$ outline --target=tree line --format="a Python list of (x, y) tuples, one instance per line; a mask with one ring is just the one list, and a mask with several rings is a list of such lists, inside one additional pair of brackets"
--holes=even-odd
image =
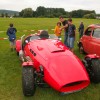
[[(66, 9), (62, 8), (46, 8), (42, 6), (41, 6), (37, 7), (37, 9), (35, 11), (31, 8), (26, 8), (20, 11), (19, 14), (16, 14), (16, 13), (12, 16), (17, 17), (30, 18), (28, 17), (32, 18), (30, 17), (35, 17), (39, 18), (37, 17), (43, 18), (47, 17), (48, 18), (57, 18), (55, 17), (59, 18), (57, 17), (62, 16), (66, 18), (72, 17), (73, 18), (96, 18), (96, 14), (97, 15), (95, 11), (96, 10), (90, 10), (92, 11), (88, 10), (84, 10), (80, 9), (78, 10), (74, 10), (70, 12), (64, 10)], [(4, 15), (2, 12), (1, 17), (5, 17), (3, 16), (8, 17), (9, 17), (9, 14), (5, 13)]]
[(5, 13), (1, 13), (0, 16), (1, 17), (19, 17), (19, 14), (14, 13), (14, 14)]
[(91, 10), (84, 10), (78, 9), (80, 10), (74, 10), (70, 12), (64, 10), (66, 9), (62, 8), (46, 8), (42, 6), (38, 6), (40, 7), (37, 7), (36, 11), (32, 10), (32, 8), (27, 8), (23, 9), (20, 13), (19, 11), (19, 16), (22, 17), (42, 17), (53, 18), (58, 17), (62, 15), (63, 17), (67, 17), (68, 19), (68, 17), (79, 18), (84, 18), (82, 17), (87, 18), (96, 18), (96, 14), (95, 10), (89, 11)]

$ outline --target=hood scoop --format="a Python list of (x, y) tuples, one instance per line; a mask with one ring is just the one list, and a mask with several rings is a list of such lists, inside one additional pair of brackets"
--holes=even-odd
[(52, 53), (63, 52), (66, 50), (54, 50), (52, 51), (50, 52)]
[(56, 44), (50, 44), (48, 45), (47, 46), (47, 47), (51, 53), (62, 52), (66, 51), (65, 50), (64, 46)]
[(52, 53), (60, 52), (64, 52), (66, 50), (62, 48), (59, 47), (53, 46), (51, 47), (49, 47), (49, 51)]

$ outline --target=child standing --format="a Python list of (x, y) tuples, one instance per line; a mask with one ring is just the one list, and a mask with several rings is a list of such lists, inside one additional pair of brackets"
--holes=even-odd
[(12, 23), (8, 26), (10, 26), (7, 31), (7, 34), (9, 38), (11, 49), (12, 52), (15, 48), (16, 35), (17, 30), (15, 29), (17, 28), (14, 28)]
[(61, 24), (62, 23), (58, 22), (54, 30), (55, 35), (59, 38), (60, 41), (61, 39), (61, 28), (60, 30), (61, 26)]

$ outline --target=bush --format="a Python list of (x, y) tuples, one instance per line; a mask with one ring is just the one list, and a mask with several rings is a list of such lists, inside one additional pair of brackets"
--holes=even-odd
[(93, 13), (89, 14), (84, 15), (84, 18), (91, 19), (95, 19), (96, 17), (97, 16)]

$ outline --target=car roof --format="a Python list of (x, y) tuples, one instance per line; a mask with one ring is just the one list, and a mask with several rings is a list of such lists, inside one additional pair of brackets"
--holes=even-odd
[(93, 24), (91, 25), (87, 26), (89, 27), (96, 28), (100, 28), (100, 24)]

